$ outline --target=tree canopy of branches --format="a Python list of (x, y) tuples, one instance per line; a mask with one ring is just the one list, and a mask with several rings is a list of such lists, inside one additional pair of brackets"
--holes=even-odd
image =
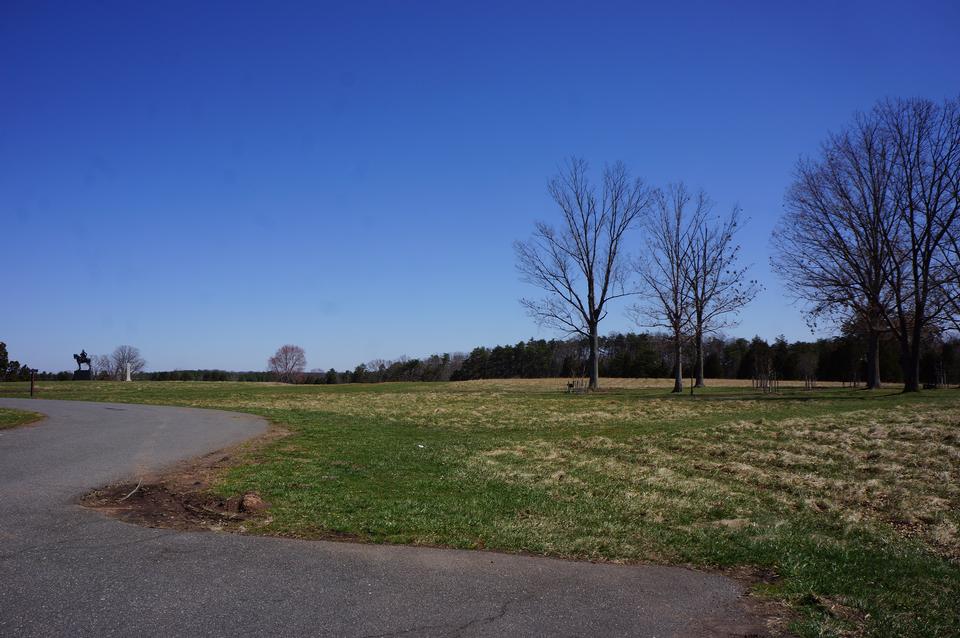
[(951, 297), (954, 283), (950, 269), (942, 266), (953, 259), (950, 240), (960, 228), (960, 100), (947, 100), (941, 106), (927, 99), (884, 101), (874, 111), (891, 143), (893, 162), (891, 231), (883, 238), (891, 258), (883, 272), (890, 302), (883, 305), (885, 322), (899, 341), (906, 391), (919, 391), (922, 342), (929, 330), (944, 321), (946, 313), (952, 309)]
[(691, 321), (690, 302), (693, 238), (708, 209), (708, 200), (702, 191), (693, 196), (682, 182), (655, 193), (655, 212), (645, 220), (645, 255), (637, 262), (636, 267), (646, 294), (646, 300), (631, 307), (631, 313), (638, 324), (667, 330), (673, 341), (673, 356), (674, 392), (683, 392), (682, 365), (682, 343)]
[(948, 233), (945, 250), (940, 265), (945, 273), (944, 287), (947, 300), (947, 319), (949, 327), (955, 332), (960, 332), (960, 230), (952, 229)]
[(561, 212), (562, 222), (558, 228), (543, 222), (538, 222), (531, 240), (514, 243), (518, 269), (525, 281), (545, 291), (545, 297), (536, 300), (521, 299), (530, 315), (543, 325), (586, 337), (590, 341), (589, 370), (589, 388), (598, 388), (598, 325), (607, 315), (609, 301), (626, 295), (626, 263), (621, 251), (626, 234), (650, 205), (650, 192), (640, 179), (632, 179), (624, 165), (619, 162), (604, 168), (599, 188), (589, 180), (587, 162), (581, 159), (570, 159), (549, 183), (549, 192)]
[(107, 380), (113, 378), (113, 365), (110, 355), (94, 355), (90, 357), (91, 361), (90, 366), (91, 374), (94, 379)]
[(121, 345), (116, 348), (109, 357), (109, 373), (115, 380), (124, 380), (128, 371), (132, 375), (139, 373), (145, 368), (146, 362), (142, 356), (138, 348), (128, 345)]
[[(686, 273), (690, 299), (696, 381), (696, 387), (704, 387), (704, 355), (703, 342), (704, 336), (736, 325), (735, 315), (756, 296), (760, 289), (758, 281), (746, 279), (747, 268), (738, 264), (740, 247), (735, 241), (735, 236), (740, 226), (740, 208), (735, 206), (727, 218), (713, 217), (710, 213), (713, 206), (707, 201), (690, 234), (689, 264)], [(700, 200), (706, 200), (706, 196), (701, 194), (698, 198), (697, 209), (701, 208)]]
[(826, 318), (838, 324), (858, 326), (868, 334), (868, 386), (880, 387), (878, 356), (881, 333), (892, 333), (899, 345), (905, 392), (918, 390), (922, 341), (946, 319), (953, 305), (956, 277), (950, 266), (957, 261), (951, 243), (960, 222), (960, 109), (956, 100), (946, 100), (941, 106), (926, 99), (881, 101), (870, 113), (858, 115), (847, 129), (826, 139), (817, 161), (800, 161), (794, 183), (787, 194), (787, 212), (773, 235), (776, 255), (771, 262), (796, 298), (806, 302), (813, 318)]
[(297, 345), (287, 344), (280, 347), (273, 356), (269, 357), (268, 364), (269, 370), (274, 373), (279, 381), (286, 383), (292, 383), (297, 381), (302, 374), (306, 366), (306, 359), (304, 350)]
[(818, 160), (801, 160), (786, 198), (787, 211), (775, 231), (772, 239), (777, 253), (771, 263), (796, 299), (806, 302), (813, 323), (823, 320), (836, 324), (855, 324), (861, 326), (868, 338), (868, 388), (878, 388), (881, 384), (878, 355), (886, 293), (884, 277), (885, 265), (891, 258), (884, 238), (891, 233), (890, 187), (892, 176), (892, 155), (890, 142), (876, 118), (859, 115), (847, 130), (827, 137)]

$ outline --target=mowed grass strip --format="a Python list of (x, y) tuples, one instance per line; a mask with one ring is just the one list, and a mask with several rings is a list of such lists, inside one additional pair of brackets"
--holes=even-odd
[[(757, 594), (788, 602), (800, 615), (793, 629), (802, 635), (958, 636), (960, 627), (960, 392), (946, 389), (915, 396), (832, 387), (812, 392), (789, 388), (776, 395), (759, 395), (741, 384), (725, 384), (693, 397), (667, 395), (661, 382), (632, 381), (606, 384), (609, 390), (589, 395), (564, 395), (562, 380), (333, 386), (295, 386), (225, 383), (44, 383), (41, 396), (213, 407), (255, 412), (283, 425), (291, 435), (252, 452), (223, 474), (215, 488), (225, 496), (255, 490), (273, 505), (255, 531), (295, 537), (346, 536), (368, 541), (480, 548), (614, 562), (658, 562), (713, 567), (753, 566), (774, 572), (779, 578), (757, 587)], [(0, 397), (25, 390), (5, 383)]]
[(0, 407), (0, 430), (7, 429), (35, 422), (43, 418), (41, 414), (29, 411), (18, 410)]

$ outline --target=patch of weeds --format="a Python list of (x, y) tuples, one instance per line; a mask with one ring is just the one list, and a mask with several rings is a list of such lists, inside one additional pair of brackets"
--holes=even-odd
[(0, 430), (12, 428), (17, 426), (24, 425), (38, 421), (42, 419), (43, 415), (34, 412), (0, 407)]

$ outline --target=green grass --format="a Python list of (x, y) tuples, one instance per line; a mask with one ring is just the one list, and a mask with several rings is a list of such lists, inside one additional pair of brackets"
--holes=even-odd
[(6, 429), (34, 422), (41, 419), (43, 416), (34, 412), (4, 408), (0, 407), (0, 430)]
[[(291, 434), (250, 453), (222, 476), (214, 488), (226, 496), (255, 490), (273, 505), (256, 531), (296, 537), (354, 536), (367, 541), (477, 548), (616, 562), (653, 562), (715, 567), (756, 566), (780, 575), (774, 583), (757, 586), (757, 594), (788, 602), (799, 615), (792, 629), (802, 635), (960, 636), (960, 391), (942, 390), (910, 396), (896, 392), (831, 388), (807, 392), (795, 388), (764, 397), (742, 387), (717, 387), (694, 397), (668, 395), (663, 388), (628, 382), (594, 395), (564, 395), (561, 380), (355, 386), (290, 386), (226, 383), (43, 383), (42, 397), (197, 406), (253, 412), (284, 426)], [(26, 386), (0, 383), (0, 396), (23, 396)]]

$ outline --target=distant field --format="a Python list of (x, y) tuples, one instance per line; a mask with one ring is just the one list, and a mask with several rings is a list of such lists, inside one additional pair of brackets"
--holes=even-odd
[[(793, 629), (802, 635), (958, 636), (960, 627), (960, 390), (941, 390), (905, 397), (895, 389), (880, 391), (831, 387), (810, 391), (788, 387), (773, 395), (756, 394), (747, 383), (713, 382), (696, 396), (670, 396), (665, 380), (604, 380), (600, 394), (566, 395), (562, 379), (325, 386), (231, 383), (42, 383), (40, 397), (198, 406), (254, 412), (282, 425), (291, 434), (248, 453), (223, 473), (214, 488), (225, 496), (257, 491), (272, 507), (254, 523), (254, 532), (299, 537), (342, 535), (368, 541), (481, 548), (604, 561), (675, 563), (727, 568), (749, 566), (763, 569), (771, 578), (755, 587), (758, 595), (785, 602), (798, 614)], [(26, 385), (0, 383), (0, 396), (24, 396)]]
[[(4, 408), (0, 407), (0, 430), (11, 428), (16, 426), (34, 422), (42, 418), (42, 415), (33, 412)], [(0, 384), (1, 387), (8, 384)], [(1, 391), (0, 396), (4, 396)]]

